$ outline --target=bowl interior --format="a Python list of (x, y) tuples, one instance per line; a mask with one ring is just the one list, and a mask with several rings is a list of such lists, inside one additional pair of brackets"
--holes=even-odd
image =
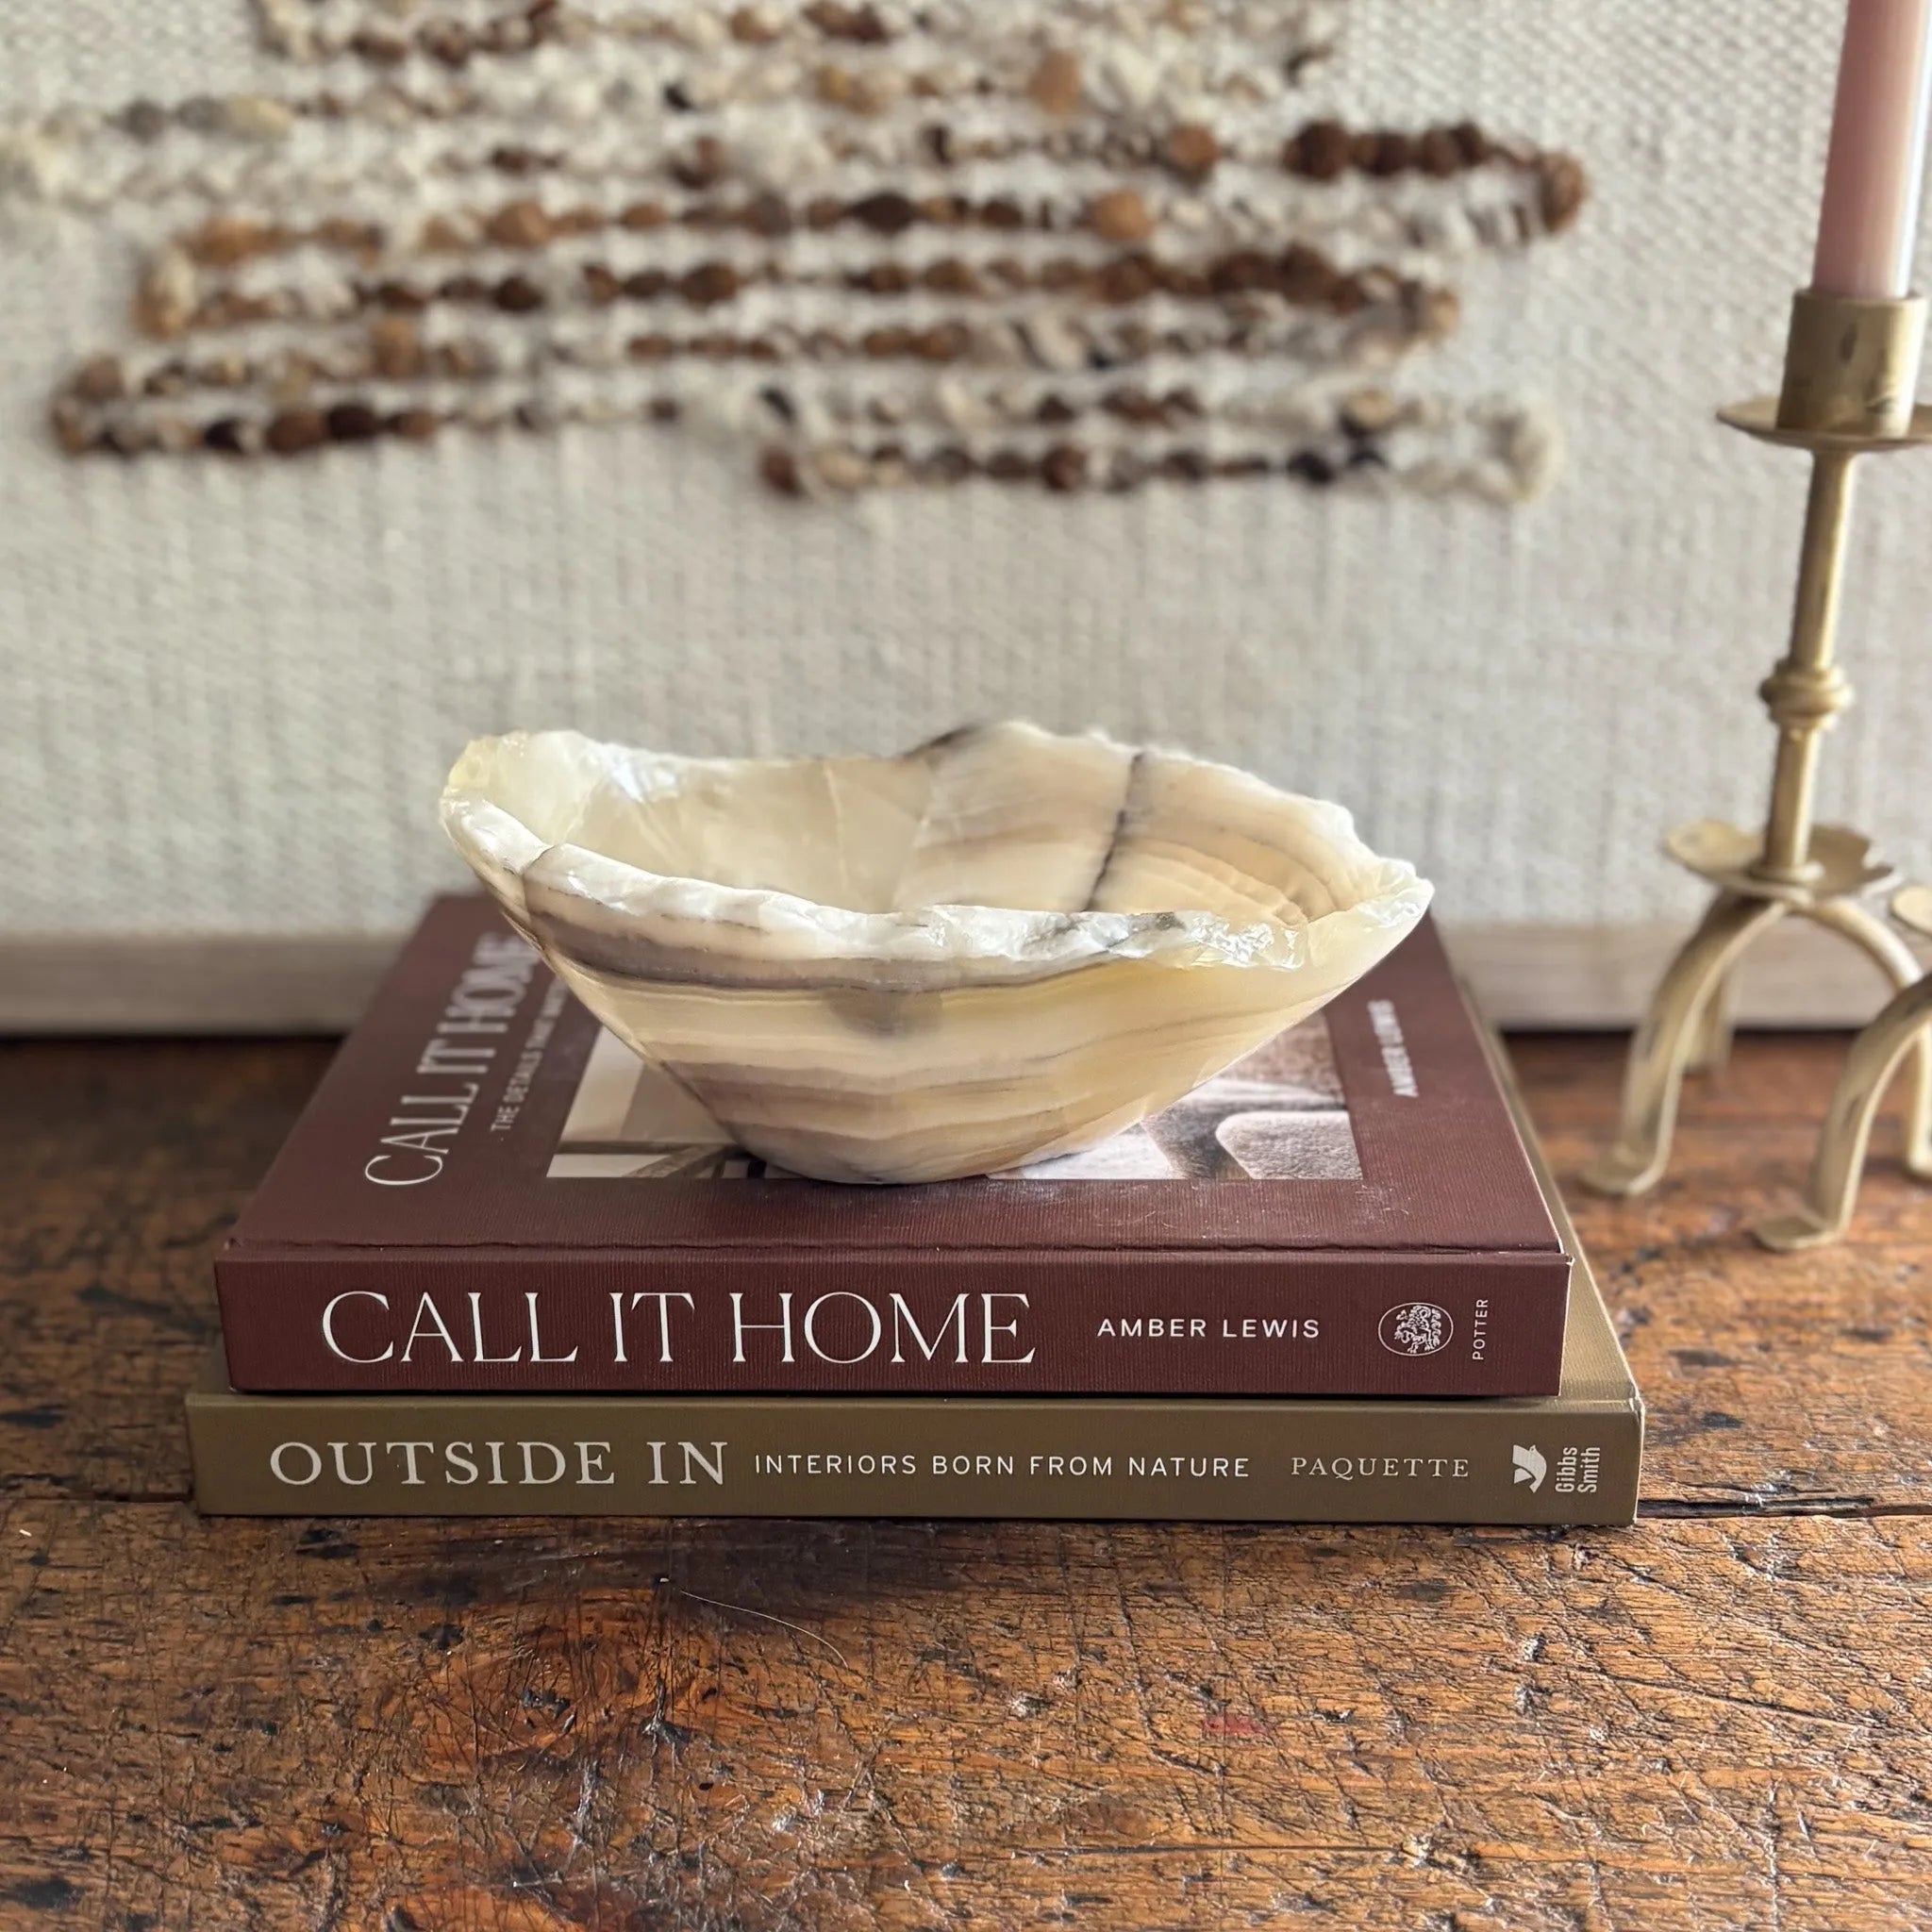
[(566, 732), (493, 741), (486, 771), (453, 774), (521, 823), (542, 845), (576, 845), (648, 874), (779, 892), (860, 913), (912, 912), (932, 906), (990, 906), (1025, 911), (1206, 912), (1234, 921), (1298, 925), (1387, 891), (1390, 867), (1358, 841), (1346, 812), (1195, 759), (1010, 724), (959, 731), (900, 758), (692, 760), (603, 744)]

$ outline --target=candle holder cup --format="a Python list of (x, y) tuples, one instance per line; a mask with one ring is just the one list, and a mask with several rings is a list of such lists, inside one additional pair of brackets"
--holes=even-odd
[[(1719, 420), (1757, 441), (1808, 452), (1812, 468), (1788, 648), (1758, 691), (1778, 732), (1768, 811), (1758, 832), (1707, 819), (1676, 828), (1664, 841), (1667, 854), (1717, 889), (1707, 912), (1668, 966), (1629, 1049), (1618, 1140), (1584, 1179), (1600, 1191), (1628, 1196), (1649, 1190), (1666, 1170), (1685, 1075), (1723, 1065), (1730, 1048), (1729, 981), (1740, 958), (1757, 938), (1786, 918), (1801, 917), (1837, 932), (1870, 956), (1898, 989), (1893, 1000), (1855, 1043), (1827, 1112), (1802, 1210), (1763, 1222), (1755, 1231), (1766, 1246), (1793, 1251), (1838, 1238), (1849, 1222), (1877, 1106), (1902, 1057), (1915, 1050), (1914, 1082), (1907, 1117), (1905, 1165), (1917, 1177), (1932, 1180), (1932, 984), (1901, 934), (1863, 900), (1896, 878), (1855, 829), (1814, 823), (1815, 779), (1823, 735), (1851, 701), (1851, 689), (1836, 660), (1836, 639), (1857, 465), (1861, 458), (1932, 443), (1932, 410), (1914, 402), (1927, 314), (1924, 298), (1849, 298), (1804, 291), (1794, 298), (1781, 393), (1719, 410)], [(1932, 893), (1913, 888), (1892, 903), (1898, 922), (1932, 937)]]

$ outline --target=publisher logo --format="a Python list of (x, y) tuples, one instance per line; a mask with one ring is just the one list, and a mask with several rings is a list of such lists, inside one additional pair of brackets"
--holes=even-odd
[(1536, 1446), (1512, 1445), (1513, 1479), (1516, 1483), (1527, 1482), (1533, 1494), (1540, 1490), (1547, 1473), (1546, 1459)]
[(1428, 1302), (1415, 1302), (1395, 1306), (1383, 1314), (1377, 1332), (1383, 1347), (1392, 1353), (1412, 1357), (1433, 1356), (1446, 1347), (1454, 1333), (1454, 1324), (1446, 1309)]

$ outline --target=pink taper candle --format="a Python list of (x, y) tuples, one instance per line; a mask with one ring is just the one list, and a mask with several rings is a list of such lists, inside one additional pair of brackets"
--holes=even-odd
[(1932, 0), (1849, 0), (1812, 279), (1818, 292), (1865, 298), (1899, 297), (1909, 291), (1926, 134), (1928, 83), (1932, 83), (1932, 45), (1927, 40)]

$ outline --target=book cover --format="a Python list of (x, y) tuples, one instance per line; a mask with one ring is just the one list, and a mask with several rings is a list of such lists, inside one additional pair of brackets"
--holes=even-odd
[(1637, 1511), (1644, 1409), (1581, 1251), (1576, 1251), (1561, 1389), (1554, 1398), (1477, 1400), (1197, 1399), (588, 1395), (260, 1395), (231, 1391), (217, 1354), (186, 1401), (198, 1507), (210, 1514), (865, 1516), (1538, 1524), (1627, 1524)]
[(1349, 993), (1159, 1116), (1091, 1150), (1000, 1176), (913, 1188), (846, 1188), (785, 1176), (729, 1146), (691, 1099), (608, 1036), (481, 898), (436, 905), (337, 1060), (215, 1262), (232, 1385), (246, 1391), (582, 1391), (1545, 1395), (1558, 1388), (1570, 1264), (1480, 1038), (1430, 923)]

